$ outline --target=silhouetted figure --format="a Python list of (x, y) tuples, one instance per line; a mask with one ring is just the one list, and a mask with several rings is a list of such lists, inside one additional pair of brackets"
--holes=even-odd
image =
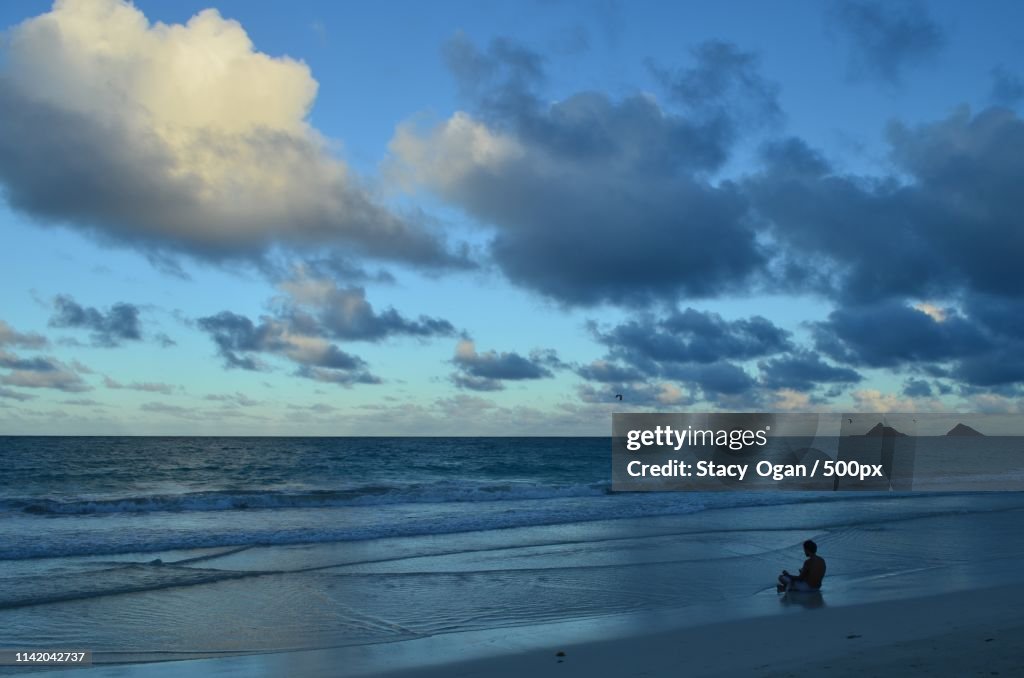
[(817, 555), (817, 545), (813, 540), (808, 540), (803, 543), (804, 552), (807, 557), (798, 575), (791, 575), (785, 569), (779, 577), (778, 591), (819, 591), (826, 572), (826, 564), (823, 558)]

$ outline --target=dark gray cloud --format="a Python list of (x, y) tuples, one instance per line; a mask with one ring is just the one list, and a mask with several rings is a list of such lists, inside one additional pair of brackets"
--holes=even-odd
[(967, 296), (963, 301), (964, 312), (994, 337), (996, 343), (1007, 345), (1014, 341), (1024, 341), (1024, 297), (974, 293)]
[(816, 348), (837, 361), (851, 365), (896, 369), (906, 367), (929, 376), (955, 379), (975, 393), (978, 388), (1004, 389), (1024, 382), (1024, 335), (1020, 327), (1024, 304), (1017, 298), (1008, 299), (984, 295), (975, 295), (966, 299), (961, 308), (931, 309), (927, 313), (896, 300), (857, 307), (849, 307), (832, 312), (827, 321), (815, 325)]
[(968, 386), (976, 386), (994, 389), (1009, 387), (1015, 392), (1024, 382), (1024, 342), (1019, 340), (1009, 345), (1000, 345), (987, 352), (962, 357), (954, 366), (950, 373), (953, 378)]
[[(397, 157), (412, 167), (414, 178), (496, 230), (490, 253), (511, 281), (567, 304), (613, 303), (636, 309), (657, 300), (726, 295), (738, 289), (816, 295), (853, 310), (877, 305), (880, 312), (930, 299), (958, 300), (971, 293), (1011, 298), (1024, 295), (1024, 278), (1018, 272), (1024, 253), (1019, 217), (1024, 211), (1024, 124), (1014, 111), (994, 108), (975, 113), (962, 108), (944, 119), (917, 125), (893, 123), (886, 132), (893, 172), (859, 176), (841, 172), (801, 138), (779, 139), (761, 146), (762, 170), (740, 179), (710, 185), (702, 179), (728, 157), (733, 134), (775, 116), (774, 87), (759, 74), (755, 58), (723, 43), (709, 43), (696, 50), (693, 66), (676, 71), (655, 70), (676, 108), (666, 108), (642, 96), (615, 99), (598, 92), (582, 92), (554, 103), (539, 94), (544, 82), (544, 59), (505, 41), (481, 50), (462, 38), (449, 47), (448, 60), (471, 104), (472, 114), (459, 114), (429, 132), (400, 132), (392, 146)], [(927, 15), (872, 4), (845, 4), (846, 25), (874, 50), (875, 67), (895, 78), (906, 65), (929, 54), (944, 38)], [(975, 365), (974, 356), (992, 354), (933, 343), (929, 349), (958, 362), (941, 368), (908, 350), (836, 347), (836, 336), (818, 337), (838, 366), (813, 365), (822, 377), (853, 379), (848, 369), (886, 361), (886, 366), (939, 370), (952, 377), (954, 366), (975, 381), (993, 379), (991, 359)], [(751, 359), (741, 352), (731, 357), (728, 347), (700, 353), (701, 345), (626, 324), (613, 343), (634, 347), (608, 354), (607, 365), (625, 365), (651, 376), (662, 368), (654, 356), (695, 363)], [(778, 371), (799, 366), (779, 362), (769, 376), (773, 384), (795, 379)], [(910, 34), (905, 51), (888, 49), (888, 40)], [(955, 322), (944, 327), (945, 341), (961, 341), (951, 331)]]
[(42, 357), (22, 358), (14, 354), (4, 351), (0, 351), (0, 367), (14, 370), (44, 372), (53, 370), (55, 364), (52, 359)]
[(455, 329), (449, 321), (422, 315), (414, 320), (405, 317), (392, 307), (379, 312), (367, 301), (365, 289), (355, 286), (341, 287), (334, 278), (317, 272), (307, 264), (294, 268), (289, 276), (280, 280), (277, 287), (284, 293), (271, 301), (271, 315), (263, 316), (257, 323), (244, 316), (227, 311), (197, 320), (197, 325), (214, 339), (226, 367), (253, 370), (267, 369), (260, 355), (281, 355), (297, 364), (296, 375), (317, 381), (347, 385), (381, 383), (380, 379), (368, 371), (365, 361), (340, 349), (333, 340), (378, 342), (396, 336), (410, 336), (423, 340), (433, 337), (455, 335)]
[(910, 378), (905, 382), (902, 390), (903, 394), (909, 397), (922, 397), (929, 398), (933, 396), (933, 389), (927, 380)]
[(745, 360), (776, 354), (793, 348), (788, 332), (760, 316), (728, 321), (715, 313), (688, 308), (682, 311), (674, 310), (662, 318), (645, 315), (604, 330), (593, 324), (591, 328), (596, 339), (610, 348), (610, 355), (634, 366), (644, 366), (653, 363), (691, 363), (708, 364), (726, 360)]
[(767, 173), (778, 179), (819, 178), (830, 173), (832, 169), (828, 162), (819, 152), (812, 148), (804, 141), (796, 137), (786, 137), (786, 138), (770, 140), (761, 145), (759, 154), (767, 169)]
[[(432, 130), (401, 129), (390, 146), (397, 163), (413, 180), (425, 185), (481, 222), (497, 228), (490, 253), (510, 281), (567, 304), (623, 303), (643, 304), (680, 295), (706, 297), (749, 286), (750, 280), (765, 264), (769, 254), (757, 242), (743, 193), (731, 182), (711, 183), (706, 176), (723, 165), (738, 129), (729, 113), (735, 107), (712, 101), (699, 115), (664, 107), (644, 93), (614, 99), (601, 92), (583, 91), (552, 103), (538, 91), (544, 75), (541, 57), (506, 41), (497, 41), (484, 51), (460, 37), (447, 47), (447, 60), (469, 100), (473, 115), (460, 113)], [(719, 86), (733, 96), (733, 81), (753, 75), (754, 64), (734, 48), (718, 44), (724, 64), (699, 63), (694, 72), (718, 68)], [(664, 76), (681, 88), (699, 75)], [(750, 88), (739, 87), (741, 98)]]
[(774, 389), (791, 389), (804, 392), (810, 391), (822, 384), (852, 384), (861, 381), (863, 377), (853, 369), (828, 364), (816, 353), (806, 350), (799, 350), (786, 355), (760, 362), (761, 380), (766, 387)]
[(1007, 106), (1012, 106), (1024, 100), (1024, 78), (1010, 71), (1005, 67), (1000, 65), (992, 69), (991, 73), (992, 81), (991, 98), (994, 103)]
[(378, 341), (388, 337), (402, 335), (422, 338), (456, 335), (456, 329), (447, 320), (422, 316), (415, 320), (408, 319), (392, 307), (378, 313), (367, 300), (365, 289), (357, 286), (339, 287), (332, 278), (313, 278), (302, 272), (292, 278), (281, 283), (280, 287), (288, 294), (288, 298), (279, 300), (279, 317), (303, 332), (343, 340)]
[(873, 77), (892, 83), (898, 83), (909, 66), (930, 62), (941, 50), (947, 41), (944, 30), (928, 15), (926, 6), (916, 2), (882, 2), (875, 0), (842, 0), (833, 6), (832, 19), (850, 41), (850, 74), (855, 77)]
[(254, 370), (268, 369), (259, 357), (264, 354), (285, 357), (298, 365), (295, 375), (319, 381), (347, 385), (358, 383), (372, 384), (380, 383), (380, 379), (368, 372), (366, 363), (360, 358), (342, 351), (339, 347), (321, 338), (296, 332), (288, 323), (269, 317), (263, 317), (258, 324), (244, 316), (227, 311), (197, 319), (199, 328), (211, 335), (227, 368)]
[(814, 291), (852, 305), (894, 298), (929, 299), (956, 296), (966, 291), (1009, 296), (1024, 294), (1024, 276), (1019, 275), (1019, 263), (1024, 257), (1024, 236), (1017, 225), (1024, 203), (1024, 123), (1012, 110), (992, 108), (973, 115), (965, 108), (938, 122), (913, 126), (893, 124), (888, 133), (892, 159), (902, 176), (854, 176), (838, 174), (802, 142), (794, 141), (779, 146), (767, 157), (764, 171), (743, 181), (745, 192), (769, 232), (780, 244), (776, 284), (785, 290)]
[(832, 312), (827, 320), (814, 326), (817, 348), (830, 357), (843, 363), (868, 367), (891, 368), (914, 363), (942, 363), (967, 355), (982, 353), (992, 348), (992, 341), (976, 325), (952, 309), (947, 309), (945, 320), (940, 322), (928, 314), (898, 301), (890, 301), (867, 306), (842, 308)]
[(609, 328), (603, 328), (591, 323), (591, 331), (596, 340), (608, 348), (607, 358), (576, 368), (576, 373), (585, 378), (615, 386), (616, 390), (629, 390), (646, 403), (655, 400), (665, 406), (675, 401), (690, 402), (700, 397), (712, 402), (751, 406), (756, 402), (762, 384), (737, 363), (796, 350), (788, 332), (759, 316), (729, 321), (714, 313), (688, 308), (682, 311), (673, 310), (660, 318), (645, 314)]
[(223, 311), (215, 315), (200, 318), (196, 321), (199, 328), (211, 335), (227, 368), (235, 368), (254, 371), (265, 369), (265, 365), (256, 357), (250, 355), (265, 352), (280, 352), (286, 347), (286, 343), (276, 338), (277, 328), (269, 322), (262, 322), (257, 326), (247, 317), (227, 311)]
[(536, 106), (533, 90), (545, 80), (544, 60), (541, 55), (507, 38), (495, 38), (486, 51), (481, 51), (465, 34), (459, 33), (442, 46), (442, 56), (448, 68), (455, 78), (463, 97), (476, 103), (481, 111), (497, 120), (520, 119)]
[(459, 342), (452, 363), (459, 369), (451, 378), (458, 387), (480, 391), (494, 391), (503, 389), (505, 381), (533, 380), (552, 377), (551, 366), (561, 367), (562, 363), (552, 351), (535, 351), (528, 358), (513, 352), (498, 352), (494, 351), (478, 352), (473, 341), (466, 339)]
[(340, 356), (345, 356), (345, 360), (332, 361), (333, 365), (326, 367), (311, 365), (301, 365), (294, 374), (305, 378), (326, 383), (336, 384), (348, 387), (357, 384), (378, 384), (383, 383), (382, 379), (365, 370), (365, 362), (358, 358), (339, 352)]
[(699, 388), (706, 400), (713, 401), (719, 400), (724, 396), (738, 396), (750, 393), (758, 385), (757, 381), (738, 365), (725, 361), (719, 361), (710, 363), (671, 364), (662, 366), (660, 374), (671, 380)]
[(82, 307), (70, 295), (58, 295), (53, 302), (54, 312), (49, 321), (50, 327), (90, 330), (94, 345), (106, 347), (117, 347), (124, 341), (137, 341), (142, 339), (142, 333), (138, 307), (127, 303), (116, 303), (105, 312), (93, 307)]

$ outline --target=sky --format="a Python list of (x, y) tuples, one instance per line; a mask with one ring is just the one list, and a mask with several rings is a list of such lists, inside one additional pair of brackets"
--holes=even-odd
[(584, 2), (137, 2), (69, 0), (0, 3), (0, 434), (107, 435), (609, 435), (612, 411), (1018, 412), (1024, 407), (1024, 37), (1024, 5), (1014, 2)]

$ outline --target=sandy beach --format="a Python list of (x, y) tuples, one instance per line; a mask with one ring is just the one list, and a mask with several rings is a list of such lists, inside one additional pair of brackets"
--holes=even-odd
[[(971, 676), (1020, 675), (1024, 668), (1024, 588), (1014, 585), (940, 595), (927, 598), (800, 610), (794, 614), (780, 613), (722, 623), (647, 632), (635, 627), (630, 635), (578, 643), (542, 642), (540, 634), (519, 630), (487, 637), (437, 638), (403, 648), (377, 646), (353, 653), (351, 649), (325, 650), (74, 670), (75, 675), (174, 678), (186, 676), (377, 676), (391, 678), (476, 678), (620, 676), (719, 676), (746, 675), (767, 678), (821, 674), (838, 677), (929, 675), (954, 677)], [(466, 661), (461, 657), (487, 651), (494, 655)], [(501, 649), (533, 644), (532, 649), (507, 653)], [(570, 629), (552, 630), (554, 638)]]
[(840, 676), (964, 676), (1019, 675), (1024, 669), (1024, 595), (1016, 585), (909, 601), (889, 602), (839, 608), (824, 608), (795, 615), (771, 616), (641, 636), (575, 645), (548, 652), (538, 651), (414, 670), (388, 672), (384, 675), (394, 678), (553, 676), (719, 676), (742, 675), (769, 677), (819, 675)]
[[(723, 508), (696, 514), (450, 535), (419, 541), (379, 540), (356, 553), (351, 545), (300, 545), (249, 549), (204, 557), (204, 569), (255, 573), (242, 579), (7, 610), (11, 627), (70, 629), (98, 649), (95, 666), (73, 670), (75, 675), (103, 677), (266, 676), (393, 678), (552, 676), (789, 676), (1020, 675), (1024, 668), (1024, 577), (1018, 528), (1024, 508), (1017, 494), (859, 498), (835, 502)], [(778, 594), (771, 584), (776, 568), (797, 566), (801, 540), (814, 536), (830, 566), (822, 594)], [(265, 645), (268, 649), (178, 656), (153, 652), (153, 634), (190, 632), (195, 651), (235, 638)], [(393, 640), (365, 640), (331, 631), (346, 644), (332, 645), (322, 626), (334, 616), (357, 621), (361, 628), (388, 628)], [(321, 646), (289, 649), (282, 644), (313, 641)], [(81, 623), (89, 616), (105, 620), (98, 626)]]

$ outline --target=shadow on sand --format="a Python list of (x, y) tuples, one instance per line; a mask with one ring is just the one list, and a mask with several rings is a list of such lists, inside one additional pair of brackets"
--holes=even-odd
[(821, 591), (806, 592), (796, 591), (788, 591), (781, 594), (779, 597), (780, 604), (784, 606), (800, 606), (809, 609), (825, 608), (826, 604)]

